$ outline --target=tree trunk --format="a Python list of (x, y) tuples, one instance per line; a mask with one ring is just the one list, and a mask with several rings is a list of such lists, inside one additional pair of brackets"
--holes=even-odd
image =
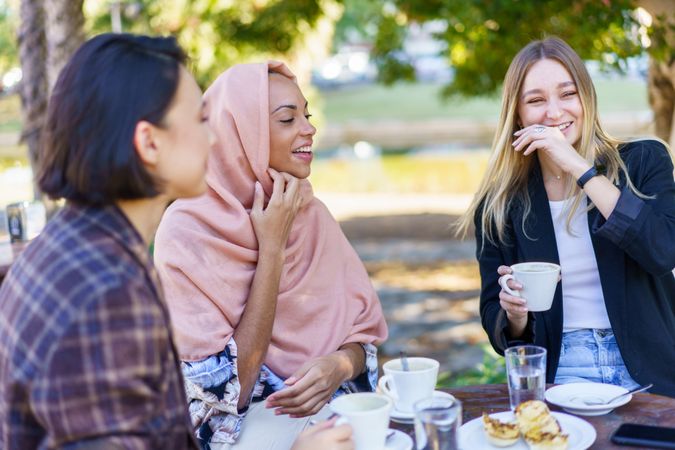
[(668, 63), (656, 61), (652, 58), (650, 62), (648, 81), (649, 102), (654, 114), (655, 128), (656, 135), (670, 144), (671, 148), (675, 149), (675, 62)]
[[(22, 106), (23, 126), (21, 140), (27, 144), (30, 162), (35, 174), (38, 161), (38, 154), (41, 132), (45, 118), (48, 95), (48, 88), (45, 62), (46, 58), (46, 45), (43, 0), (22, 0), (20, 10), (21, 21), (18, 34), (19, 52), (23, 76), (20, 91)], [(34, 191), (37, 197), (39, 192), (34, 183)]]
[(652, 17), (655, 26), (663, 27), (667, 30), (665, 34), (665, 41), (661, 44), (666, 46), (668, 50), (665, 59), (659, 60), (650, 55), (650, 65), (648, 75), (648, 86), (649, 102), (654, 114), (655, 128), (656, 135), (670, 144), (671, 149), (675, 149), (675, 50), (675, 31), (670, 27), (675, 27), (675, 0), (638, 0), (637, 4), (646, 10)]
[(84, 26), (83, 0), (45, 0), (46, 21), (47, 63), (47, 71), (50, 92), (61, 70), (71, 56), (84, 41), (83, 24)]
[[(34, 174), (38, 172), (39, 160), (39, 148), (41, 140), (42, 129), (46, 116), (49, 93), (56, 80), (61, 69), (84, 39), (83, 27), (84, 17), (82, 9), (83, 0), (22, 0), (20, 10), (21, 22), (18, 35), (20, 57), (23, 75), (21, 86), (22, 112), (23, 120), (22, 141), (27, 144), (30, 163)], [(40, 198), (41, 194), (35, 182), (33, 183), (35, 198)]]

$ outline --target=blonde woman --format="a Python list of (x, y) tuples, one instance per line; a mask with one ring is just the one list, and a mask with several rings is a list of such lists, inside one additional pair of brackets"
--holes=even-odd
[[(530, 43), (515, 56), (505, 78), (502, 110), (487, 173), (468, 211), (459, 224), (463, 234), (475, 224), (481, 280), (480, 312), (482, 323), (496, 352), (518, 343), (532, 343), (548, 348), (547, 382), (593, 381), (621, 385), (627, 388), (654, 382), (653, 392), (675, 397), (675, 280), (671, 272), (675, 264), (675, 188), (672, 159), (666, 146), (655, 139), (623, 143), (605, 134), (598, 120), (595, 89), (581, 58), (559, 37)], [(550, 311), (529, 313), (526, 299), (510, 295), (499, 286), (500, 278), (511, 272), (510, 265), (528, 261), (545, 261), (561, 264), (562, 277)], [(507, 286), (517, 290), (523, 287), (511, 279)]]

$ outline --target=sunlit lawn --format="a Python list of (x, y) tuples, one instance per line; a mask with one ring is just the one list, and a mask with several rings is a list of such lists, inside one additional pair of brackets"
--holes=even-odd
[[(421, 120), (435, 118), (492, 119), (498, 117), (500, 98), (496, 96), (491, 98), (477, 98), (465, 100), (456, 99), (442, 100), (439, 94), (441, 84), (419, 84), (399, 83), (392, 87), (386, 87), (375, 84), (347, 87), (340, 89), (319, 92), (317, 100), (328, 124), (356, 120), (399, 119), (408, 120)], [(639, 80), (618, 79), (614, 80), (600, 79), (595, 82), (598, 95), (600, 113), (629, 112), (649, 109), (645, 81)], [(18, 130), (20, 123), (20, 101), (18, 95), (0, 97), (0, 131)]]
[(19, 131), (21, 123), (20, 108), (20, 99), (19, 95), (9, 95), (5, 96), (0, 96), (0, 132), (13, 131)]
[(469, 154), (464, 152), (447, 156), (419, 157), (409, 157), (402, 155), (389, 155), (371, 160), (351, 160), (347, 161), (335, 160), (320, 160), (313, 162), (311, 180), (315, 190), (325, 192), (372, 192), (441, 194), (446, 193), (469, 194), (475, 192), (487, 164), (488, 152), (487, 151), (473, 151)]
[[(445, 101), (441, 99), (439, 93), (441, 86), (434, 84), (406, 84), (400, 83), (390, 88), (379, 85), (366, 85), (321, 92), (319, 96), (327, 124), (359, 120), (393, 119), (418, 120), (437, 118), (480, 119), (485, 120), (494, 119), (498, 116), (501, 98), (497, 96), (490, 98), (476, 98), (467, 100), (453, 99)], [(631, 112), (649, 109), (645, 81), (621, 79), (614, 80), (600, 79), (595, 82), (598, 95), (600, 113)]]
[[(365, 161), (317, 159), (313, 165), (312, 181), (317, 191), (328, 192), (376, 192), (399, 193), (474, 193), (487, 161), (487, 152), (471, 151), (470, 158), (465, 151), (450, 155), (409, 158), (397, 154)], [(320, 92), (317, 96), (327, 125), (357, 120), (368, 121), (382, 119), (422, 120), (439, 118), (495, 120), (499, 107), (500, 98), (443, 101), (438, 94), (441, 85), (425, 84), (399, 84), (391, 88), (375, 85), (351, 87), (338, 90)], [(596, 84), (601, 113), (632, 112), (648, 109), (645, 82), (634, 80), (598, 80)], [(18, 95), (0, 97), (0, 133), (17, 133), (20, 127), (20, 101)], [(17, 164), (26, 165), (25, 153), (16, 147), (4, 147), (0, 146), (0, 172)]]

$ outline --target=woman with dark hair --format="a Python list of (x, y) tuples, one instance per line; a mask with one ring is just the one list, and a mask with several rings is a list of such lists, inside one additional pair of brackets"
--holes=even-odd
[[(499, 352), (518, 343), (532, 343), (547, 348), (547, 383), (589, 381), (614, 384), (629, 388), (653, 382), (653, 392), (675, 397), (675, 281), (672, 271), (675, 266), (675, 185), (672, 159), (666, 144), (656, 140), (620, 141), (609, 136), (599, 124), (595, 88), (582, 60), (563, 40), (554, 37), (528, 44), (513, 59), (504, 82), (502, 110), (487, 173), (461, 225), (464, 233), (474, 224), (482, 285), (480, 304), (481, 320), (494, 348)], [(501, 286), (514, 263), (535, 261), (553, 262), (561, 266), (562, 281), (557, 288), (550, 311), (530, 312), (526, 299), (509, 294)], [(514, 291), (523, 287), (511, 279), (506, 285)]]
[(119, 34), (104, 34), (87, 41), (62, 70), (50, 100), (37, 180), (40, 189), (52, 198), (65, 198), (66, 204), (15, 262), (0, 289), (0, 445), (3, 449), (68, 448), (147, 448), (178, 449), (197, 448), (185, 406), (185, 394), (167, 311), (148, 248), (165, 207), (171, 199), (198, 196), (206, 190), (205, 173), (211, 138), (198, 85), (184, 66), (185, 55), (173, 38), (156, 38)]

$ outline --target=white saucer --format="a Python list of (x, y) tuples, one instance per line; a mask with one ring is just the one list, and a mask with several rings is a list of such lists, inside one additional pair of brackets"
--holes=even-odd
[(545, 398), (548, 402), (561, 407), (566, 411), (574, 414), (590, 416), (597, 416), (606, 414), (610, 412), (614, 409), (627, 403), (632, 399), (632, 395), (628, 395), (606, 405), (586, 405), (583, 399), (605, 401), (624, 393), (628, 390), (614, 384), (590, 383), (573, 383), (558, 385), (548, 389), (545, 393)]
[[(595, 441), (597, 434), (593, 426), (584, 420), (574, 416), (562, 413), (552, 412), (552, 414), (559, 422), (563, 433), (568, 435), (569, 445), (568, 450), (584, 450), (590, 447)], [(478, 417), (461, 426), (459, 430), (459, 444), (460, 450), (492, 449), (500, 449), (500, 447), (495, 447), (488, 442), (485, 434), (482, 417)], [(514, 421), (514, 416), (511, 411), (490, 414), (491, 417), (504, 421)], [(521, 438), (513, 445), (508, 447), (508, 450), (528, 450), (528, 446), (525, 441)]]
[(394, 433), (391, 437), (386, 440), (385, 446), (385, 450), (412, 450), (413, 446), (413, 441), (411, 437), (399, 430), (395, 430), (389, 429), (389, 431), (393, 431)]
[[(399, 411), (394, 407), (390, 414), (390, 419), (395, 422), (408, 424), (413, 423), (414, 419), (414, 412), (407, 412)], [(433, 398), (445, 398), (456, 399), (451, 394), (441, 391), (437, 390), (433, 392)]]

